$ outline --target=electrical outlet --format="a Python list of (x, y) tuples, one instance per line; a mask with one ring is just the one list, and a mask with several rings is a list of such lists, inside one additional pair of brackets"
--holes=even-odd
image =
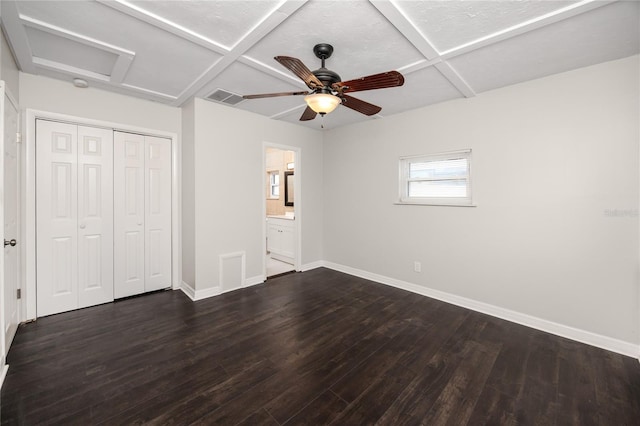
[(414, 272), (421, 272), (421, 262), (418, 261), (414, 261)]

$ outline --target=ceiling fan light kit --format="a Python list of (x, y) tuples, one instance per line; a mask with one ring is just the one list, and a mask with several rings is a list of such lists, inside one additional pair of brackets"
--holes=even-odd
[(311, 109), (318, 114), (323, 115), (331, 112), (343, 101), (338, 97), (332, 94), (320, 93), (316, 93), (305, 96), (304, 100)]
[(333, 47), (326, 43), (316, 44), (313, 49), (314, 53), (321, 61), (321, 68), (311, 72), (303, 62), (296, 58), (285, 56), (276, 56), (274, 59), (302, 80), (311, 91), (299, 92), (273, 93), (250, 95), (243, 96), (244, 99), (255, 99), (272, 97), (304, 95), (307, 107), (300, 118), (301, 121), (313, 120), (318, 113), (322, 116), (333, 111), (337, 106), (341, 104), (353, 110), (368, 116), (374, 115), (382, 111), (380, 107), (345, 94), (353, 92), (402, 86), (405, 78), (398, 71), (391, 71), (363, 77), (348, 81), (342, 81), (339, 75), (325, 67), (325, 60), (330, 57), (333, 52)]

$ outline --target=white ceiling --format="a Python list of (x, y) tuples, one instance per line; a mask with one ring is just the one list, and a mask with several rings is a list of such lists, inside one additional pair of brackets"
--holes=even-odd
[[(2, 24), (21, 71), (70, 81), (77, 77), (87, 80), (91, 86), (178, 106), (195, 97), (206, 98), (219, 88), (238, 95), (306, 90), (306, 85), (272, 58), (278, 55), (298, 57), (312, 70), (321, 67), (311, 48), (322, 41), (333, 45), (335, 50), (325, 65), (346, 80), (396, 69), (406, 77), (402, 87), (355, 93), (354, 96), (382, 107), (381, 113), (370, 118), (342, 106), (322, 119), (325, 129), (361, 121), (369, 120), (460, 97), (472, 97), (481, 92), (593, 64), (625, 57), (640, 53), (640, 1), (533, 1), (529, 0), (483, 1), (348, 1), (300, 0), (206, 1), (174, 0), (136, 1), (114, 0), (82, 1), (1, 1)], [(298, 121), (305, 107), (302, 96), (244, 100), (232, 107), (319, 129), (321, 118), (306, 122)]]

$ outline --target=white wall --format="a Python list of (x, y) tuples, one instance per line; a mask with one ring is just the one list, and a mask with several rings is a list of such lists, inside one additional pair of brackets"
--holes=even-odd
[(181, 134), (181, 109), (137, 98), (109, 92), (91, 87), (84, 89), (74, 87), (72, 83), (40, 76), (28, 74), (20, 72), (20, 101), (21, 107), (100, 120)]
[[(626, 342), (640, 343), (638, 332), (639, 178), (639, 69), (637, 56), (484, 93), (475, 98), (454, 101), (326, 132), (324, 144), (324, 260), (479, 301)], [(394, 206), (398, 196), (398, 156), (435, 153), (472, 148), (473, 194), (478, 207)], [(422, 273), (413, 273), (413, 261), (422, 261)], [(621, 216), (610, 216), (616, 208)]]
[(196, 203), (195, 196), (195, 102), (192, 100), (182, 107), (182, 133), (181, 137), (182, 147), (182, 240), (182, 281), (188, 284), (191, 288), (195, 289), (195, 231), (196, 227), (195, 222), (195, 207)]
[[(301, 148), (301, 160), (296, 159), (296, 170), (301, 175), (302, 211), (296, 205), (296, 213), (302, 221), (302, 265), (322, 260), (322, 133), (304, 127), (272, 120), (262, 116), (202, 100), (195, 99), (195, 186), (195, 291), (219, 286), (218, 269), (219, 256), (240, 251), (246, 251), (246, 279), (262, 276), (263, 259), (266, 247), (262, 238), (265, 220), (263, 176), (265, 169), (263, 162), (263, 143), (267, 142)], [(183, 169), (190, 160), (185, 159), (183, 163)], [(184, 240), (185, 245), (192, 243)]]
[[(181, 109), (92, 88), (84, 89), (75, 88), (72, 83), (23, 73), (19, 73), (20, 103), (21, 108), (43, 111), (86, 119), (123, 125), (124, 128), (131, 127), (141, 131), (181, 133)], [(23, 170), (23, 179), (26, 196), (24, 202), (25, 219), (24, 248), (26, 254), (23, 259), (25, 263), (26, 319), (35, 318), (35, 239), (34, 234), (35, 188), (33, 167), (35, 163), (33, 155), (33, 140), (28, 133), (36, 130), (27, 122), (28, 127), (25, 159), (26, 164)], [(182, 270), (178, 261), (180, 245), (177, 229), (181, 213), (175, 211), (172, 222), (173, 244), (173, 282), (178, 285)], [(176, 164), (180, 163), (180, 138), (174, 150)], [(180, 204), (181, 195), (178, 191), (175, 201)], [(179, 183), (180, 177), (176, 175), (172, 184)]]
[(16, 102), (19, 100), (19, 73), (18, 68), (13, 57), (13, 55), (5, 37), (4, 32), (0, 31), (1, 34), (0, 39), (0, 77), (6, 84), (6, 88), (11, 94), (15, 98)]
[[(262, 275), (264, 213), (262, 209), (263, 142), (302, 147), (303, 265), (324, 260), (486, 303), (627, 342), (639, 343), (638, 292), (639, 105), (638, 60), (636, 56), (489, 92), (472, 99), (454, 101), (323, 133), (197, 99), (181, 109), (95, 89), (75, 89), (71, 83), (20, 73), (20, 106), (179, 133), (184, 137), (183, 168), (183, 279), (197, 291), (218, 286), (218, 256), (245, 250), (247, 278)], [(475, 208), (396, 206), (398, 156), (441, 152), (472, 147)], [(422, 262), (422, 274), (412, 272), (414, 260)]]

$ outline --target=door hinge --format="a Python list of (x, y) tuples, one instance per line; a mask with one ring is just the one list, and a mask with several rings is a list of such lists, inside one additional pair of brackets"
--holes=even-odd
[(21, 143), (22, 141), (22, 135), (19, 131), (17, 134), (16, 132), (16, 143)]
[(17, 299), (21, 299), (21, 289), (17, 289)]

